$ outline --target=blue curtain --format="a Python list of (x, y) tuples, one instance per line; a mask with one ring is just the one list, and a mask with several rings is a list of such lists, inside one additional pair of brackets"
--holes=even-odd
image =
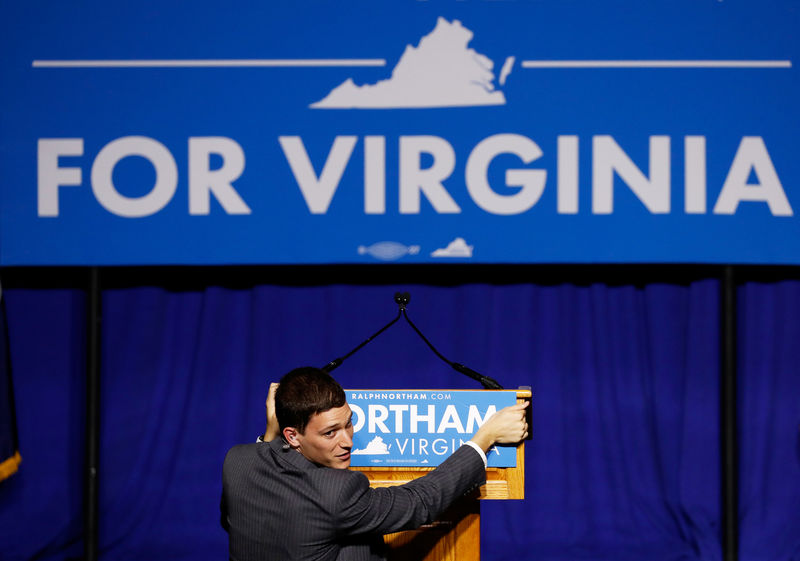
[[(607, 285), (556, 285), (360, 286), (356, 285), (221, 287), (181, 290), (142, 286), (104, 290), (101, 461), (101, 557), (104, 561), (225, 559), (228, 539), (218, 524), (221, 462), (229, 446), (254, 440), (264, 429), (264, 399), (268, 383), (299, 364), (320, 366), (352, 349), (397, 314), (391, 297), (397, 289), (411, 292), (410, 317), (444, 355), (493, 377), (508, 387), (533, 386), (534, 438), (526, 445), (526, 501), (485, 501), (482, 506), (482, 558), (486, 560), (720, 560), (719, 534), (718, 283), (710, 279), (685, 284)], [(0, 485), (0, 559), (62, 559), (80, 556), (83, 378), (83, 296), (75, 290), (6, 290), (22, 463), (17, 475)], [(800, 283), (741, 288), (742, 561), (800, 560), (798, 399), (796, 376)], [(345, 362), (334, 374), (346, 388), (476, 388), (476, 384), (450, 369), (401, 321)]]
[(800, 281), (783, 281), (774, 283), (746, 283), (739, 292), (738, 307), (740, 311), (738, 340), (739, 350), (739, 374), (738, 381), (740, 428), (740, 525), (742, 558), (761, 561), (800, 560)]
[(78, 290), (7, 290), (3, 291), (6, 303), (20, 451), (23, 459), (16, 474), (0, 484), (0, 558), (12, 560), (77, 558), (82, 550), (79, 542), (82, 529), (82, 477), (84, 430), (85, 314), (85, 299)]

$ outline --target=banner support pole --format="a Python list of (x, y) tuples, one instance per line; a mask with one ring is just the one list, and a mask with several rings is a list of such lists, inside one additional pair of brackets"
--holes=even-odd
[(735, 271), (733, 265), (726, 265), (723, 269), (721, 299), (721, 361), (720, 384), (720, 439), (722, 519), (722, 551), (724, 561), (738, 561), (738, 459), (737, 436), (737, 371), (736, 324), (737, 316)]
[(101, 320), (102, 314), (101, 303), (100, 272), (98, 267), (89, 267), (88, 278), (88, 287), (86, 307), (87, 335), (86, 406), (84, 494), (84, 561), (94, 561), (98, 560), (99, 484), (100, 413), (100, 392)]

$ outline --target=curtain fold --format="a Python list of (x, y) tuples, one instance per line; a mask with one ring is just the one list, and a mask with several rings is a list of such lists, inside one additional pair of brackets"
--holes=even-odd
[(785, 281), (776, 283), (746, 283), (737, 294), (740, 313), (738, 324), (738, 362), (740, 493), (739, 506), (741, 558), (762, 561), (800, 561), (800, 432), (800, 309), (800, 281)]
[(718, 282), (704, 281), (687, 286), (650, 285), (644, 288), (607, 286), (527, 288), (538, 294), (529, 308), (538, 328), (530, 342), (537, 354), (529, 361), (534, 389), (534, 438), (528, 445), (526, 464), (527, 487), (525, 503), (499, 504), (483, 503), (486, 559), (714, 559), (721, 558), (717, 530), (719, 495), (717, 404)]

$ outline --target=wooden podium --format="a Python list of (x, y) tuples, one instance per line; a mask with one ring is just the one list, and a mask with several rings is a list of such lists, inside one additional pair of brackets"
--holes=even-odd
[[(486, 482), (474, 496), (465, 497), (456, 503), (435, 522), (417, 529), (386, 535), (384, 539), (390, 549), (389, 559), (395, 561), (480, 561), (480, 500), (524, 499), (524, 442), (517, 445), (516, 468), (487, 468)], [(366, 474), (372, 487), (385, 487), (403, 484), (423, 476), (434, 468), (414, 467), (358, 467), (350, 468)], [(517, 402), (529, 401), (532, 395), (531, 390), (517, 390)], [(530, 433), (530, 405), (528, 412)]]

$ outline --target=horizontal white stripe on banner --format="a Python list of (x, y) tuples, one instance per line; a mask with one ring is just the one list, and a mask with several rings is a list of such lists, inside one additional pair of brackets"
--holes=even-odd
[(522, 68), (792, 68), (792, 60), (525, 60), (521, 62)]
[(179, 68), (202, 67), (363, 67), (367, 66), (374, 67), (386, 66), (385, 59), (208, 59), (206, 60), (34, 60), (32, 64), (33, 68)]

